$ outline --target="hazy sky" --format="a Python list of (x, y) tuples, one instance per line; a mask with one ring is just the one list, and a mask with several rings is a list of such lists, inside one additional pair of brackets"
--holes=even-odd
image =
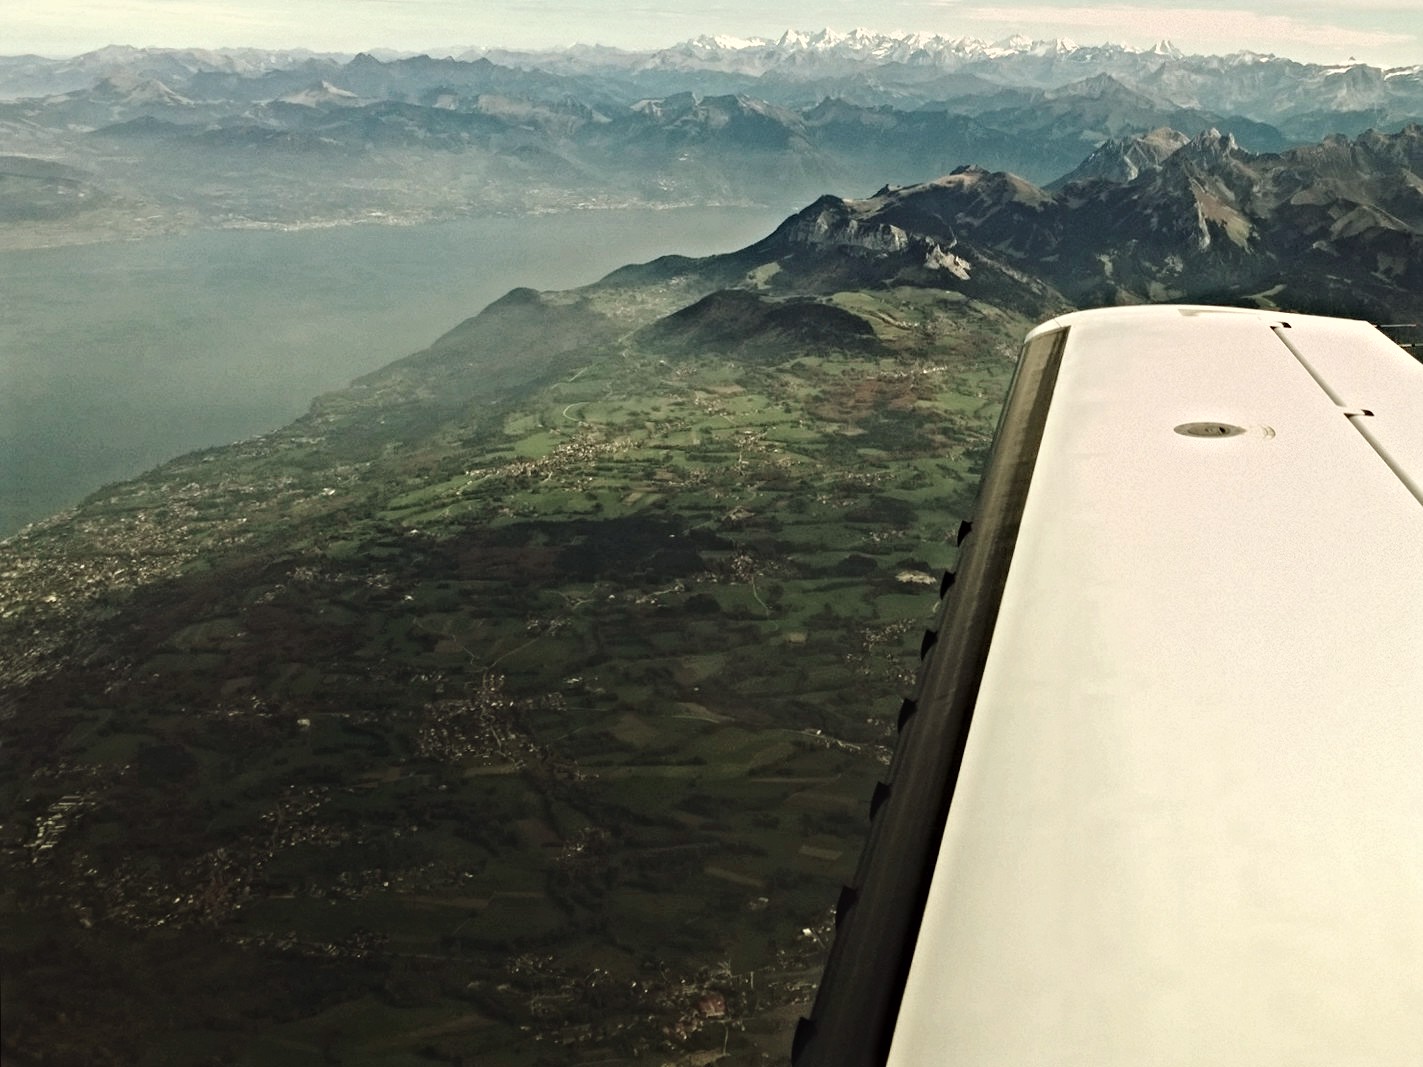
[(1353, 58), (1383, 66), (1423, 64), (1423, 0), (1256, 0), (1246, 4), (1198, 0), (1159, 4), (1146, 0), (1093, 3), (1047, 0), (995, 3), (990, 0), (0, 0), (0, 54), (70, 55), (111, 43), (147, 46), (222, 46), (307, 47), (319, 50), (352, 51), (377, 47), (435, 52), (469, 46), (546, 46), (585, 42), (636, 48), (666, 45), (703, 33), (777, 36), (786, 28), (931, 32), (996, 40), (1016, 33), (1036, 38), (1067, 37), (1084, 44), (1114, 41), (1145, 47), (1165, 37), (1187, 52), (1226, 53), (1246, 49), (1324, 63)]

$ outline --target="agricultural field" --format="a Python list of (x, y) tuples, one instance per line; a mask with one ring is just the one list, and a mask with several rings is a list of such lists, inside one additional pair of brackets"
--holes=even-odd
[(814, 305), (868, 324), (844, 347), (779, 335), (697, 348), (648, 323), (702, 294), (672, 282), (661, 291), (624, 285), (547, 298), (558, 352), (539, 353), (541, 312), (499, 322), (498, 391), (444, 391), (430, 381), (466, 381), (449, 346), (322, 401), (285, 431), (177, 459), (3, 545), (6, 722), (3, 941), (23, 988), (6, 981), (6, 1023), (14, 1050), (58, 1049), (54, 1062), (299, 1064), (778, 1062), (813, 990), (832, 930), (832, 904), (859, 857), (868, 799), (894, 748), (894, 719), (965, 517), (1026, 321), (951, 293), (908, 288), (816, 294)]

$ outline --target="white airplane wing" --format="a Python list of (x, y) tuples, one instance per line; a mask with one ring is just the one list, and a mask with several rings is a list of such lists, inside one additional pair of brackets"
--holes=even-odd
[(838, 908), (836, 941), (813, 1012), (796, 1033), (795, 1066), (892, 1064), (982, 1067), (1244, 1064), (1399, 1067), (1423, 1062), (1423, 366), (1367, 323), (1229, 308), (1149, 306), (1074, 313), (1038, 327), (1026, 342), (959, 564), (945, 597), (887, 781), (876, 792), (867, 851)]

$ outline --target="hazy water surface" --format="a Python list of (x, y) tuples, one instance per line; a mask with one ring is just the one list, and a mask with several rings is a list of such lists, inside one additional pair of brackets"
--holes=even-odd
[(0, 253), (0, 536), (73, 503), (104, 483), (128, 477), (186, 450), (233, 441), (278, 427), (304, 411), (311, 398), (422, 347), (514, 286), (564, 288), (589, 282), (619, 266), (672, 252), (697, 256), (741, 247), (767, 234), (790, 210), (709, 208), (668, 211), (588, 212), (514, 219), (471, 219), (413, 227), (351, 227), (297, 231), (216, 231), (130, 242)]

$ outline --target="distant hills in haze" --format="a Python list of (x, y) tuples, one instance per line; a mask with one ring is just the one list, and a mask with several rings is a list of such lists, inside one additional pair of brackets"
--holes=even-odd
[[(1015, 173), (1042, 186), (1066, 175), (1101, 144), (1168, 127), (1190, 138), (1214, 128), (1254, 153), (1273, 153), (1338, 134), (1394, 132), (1423, 117), (1423, 65), (1385, 70), (1361, 64), (1328, 66), (1248, 53), (1224, 57), (1186, 56), (1166, 43), (1149, 50), (1018, 40), (989, 44), (971, 39), (825, 32), (768, 39), (701, 38), (647, 53), (584, 46), (556, 52), (467, 51), (451, 57), (111, 48), (69, 59), (0, 58), (0, 153), (17, 162), (0, 168), (0, 241), (35, 244), (201, 225), (288, 225), (423, 220), (463, 214), (714, 202), (792, 204), (830, 190), (853, 193), (928, 180), (969, 164)], [(42, 162), (61, 164), (75, 185), (68, 199), (34, 170)]]

